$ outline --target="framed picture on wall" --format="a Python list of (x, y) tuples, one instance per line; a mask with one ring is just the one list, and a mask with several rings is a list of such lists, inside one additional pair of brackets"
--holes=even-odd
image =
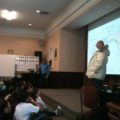
[(57, 56), (57, 48), (55, 48), (54, 55), (55, 59)]
[(54, 51), (54, 60), (57, 61), (57, 56), (58, 52), (57, 54), (57, 48), (55, 48)]
[(54, 66), (54, 51), (53, 47), (50, 47), (49, 50), (49, 62), (51, 66), (52, 69)]
[(9, 54), (14, 54), (14, 50), (12, 49), (10, 49), (6, 52)]

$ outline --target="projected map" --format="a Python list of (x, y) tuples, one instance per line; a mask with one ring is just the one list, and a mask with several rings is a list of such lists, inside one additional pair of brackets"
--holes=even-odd
[(107, 66), (107, 74), (120, 74), (120, 62), (119, 64), (120, 58), (120, 18), (118, 18), (101, 26), (91, 30), (88, 33), (88, 63), (91, 57), (94, 53), (96, 50), (96, 42), (99, 40), (103, 40), (105, 44), (108, 44), (109, 45), (110, 55)]

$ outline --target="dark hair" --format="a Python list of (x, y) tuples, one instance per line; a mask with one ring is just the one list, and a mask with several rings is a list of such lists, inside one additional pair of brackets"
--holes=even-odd
[(104, 41), (103, 40), (99, 40), (98, 42), (104, 45)]
[(26, 91), (22, 90), (18, 91), (15, 95), (15, 97), (18, 103), (22, 102), (26, 102), (26, 100), (28, 97), (28, 93)]
[(1, 99), (0, 100), (0, 112), (3, 112), (3, 109), (7, 106), (7, 102), (5, 100)]
[(38, 91), (38, 89), (36, 88), (34, 88), (33, 91), (27, 91), (28, 95), (29, 96), (30, 96), (34, 99), (36, 99), (36, 95)]

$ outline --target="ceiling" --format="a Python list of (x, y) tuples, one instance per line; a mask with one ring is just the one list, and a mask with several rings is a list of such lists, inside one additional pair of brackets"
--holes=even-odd
[[(0, 25), (8, 26), (13, 27), (27, 28), (29, 27), (28, 24), (30, 23), (32, 24), (31, 29), (40, 29), (45, 30), (51, 22), (55, 19), (57, 15), (59, 15), (62, 11), (72, 0), (0, 0), (0, 10), (4, 9), (13, 10), (17, 11), (18, 13), (18, 19), (11, 21), (7, 21), (4, 19), (0, 18)], [(45, 12), (49, 12), (49, 14), (44, 14), (36, 13), (36, 10), (45, 11)]]
[(67, 24), (67, 28), (72, 29), (78, 29), (84, 26), (89, 24), (90, 23), (91, 23), (96, 20), (102, 17), (103, 17), (108, 14), (112, 12), (112, 11), (119, 10), (120, 12), (120, 0), (103, 0), (101, 1), (96, 5), (93, 7), (88, 11), (79, 17), (74, 20), (73, 22), (68, 25)]
[[(103, 16), (111, 12), (116, 9), (120, 8), (120, 0), (0, 0), (0, 13), (2, 9), (14, 10), (18, 12), (18, 17), (17, 19), (12, 21), (8, 21), (0, 17), (0, 30), (1, 34), (9, 33), (12, 31), (11, 35), (12, 34), (17, 31), (17, 33), (25, 34), (27, 35), (25, 36), (30, 35), (34, 37), (36, 36), (43, 38), (46, 32), (51, 32), (58, 28), (77, 29), (78, 29), (86, 25)], [(45, 14), (37, 13), (34, 11), (39, 10), (43, 12), (44, 13), (48, 12), (50, 14)], [(28, 26), (29, 23), (33, 24), (31, 25), (33, 26)], [(29, 33), (29, 34), (27, 33), (28, 31)]]

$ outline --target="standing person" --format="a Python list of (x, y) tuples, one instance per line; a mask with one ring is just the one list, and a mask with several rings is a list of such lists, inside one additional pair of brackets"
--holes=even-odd
[(101, 40), (97, 42), (96, 46), (98, 50), (96, 51), (90, 60), (89, 63), (86, 74), (88, 81), (94, 85), (99, 92), (101, 89), (102, 89), (105, 77), (106, 77), (106, 66), (108, 61), (108, 57), (110, 54), (109, 50), (108, 49), (108, 45), (104, 45), (104, 42)]
[(40, 86), (43, 87), (47, 87), (48, 79), (50, 72), (50, 65), (48, 64), (46, 59), (43, 59), (41, 65), (40, 63), (40, 68), (39, 69), (41, 77), (40, 82)]

